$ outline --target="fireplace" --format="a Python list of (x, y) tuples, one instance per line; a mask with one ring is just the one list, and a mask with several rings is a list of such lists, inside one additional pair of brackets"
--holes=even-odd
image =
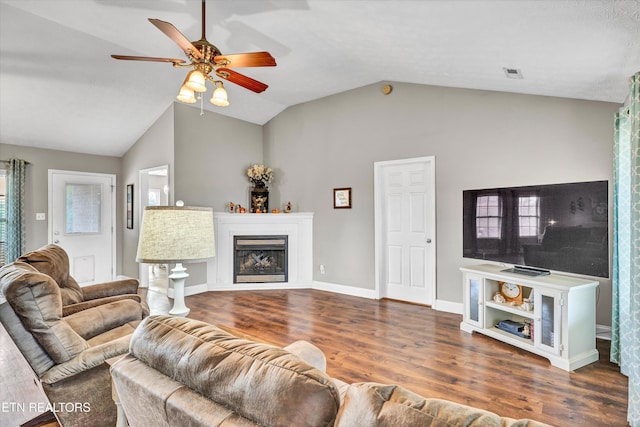
[[(305, 212), (295, 212), (287, 214), (243, 214), (223, 212), (214, 212), (214, 216), (216, 244), (216, 256), (209, 262), (207, 270), (207, 290), (272, 289), (311, 288), (313, 284), (313, 213)], [(242, 237), (251, 236), (274, 237), (287, 236), (287, 252), (286, 261), (287, 265), (286, 282), (255, 282), (237, 283), (234, 270), (236, 261), (234, 236)]]
[(284, 235), (261, 235), (257, 236), (244, 235), (240, 236), (234, 236), (234, 283), (265, 283), (288, 282), (288, 236)]

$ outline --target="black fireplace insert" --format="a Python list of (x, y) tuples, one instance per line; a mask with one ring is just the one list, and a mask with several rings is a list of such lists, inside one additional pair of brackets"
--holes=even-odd
[(288, 276), (288, 241), (288, 236), (273, 235), (245, 236), (234, 236), (234, 283), (264, 283), (287, 282)]

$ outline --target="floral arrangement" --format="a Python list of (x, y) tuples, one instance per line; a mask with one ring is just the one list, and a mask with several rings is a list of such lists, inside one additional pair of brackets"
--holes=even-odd
[(251, 183), (255, 186), (264, 186), (272, 181), (273, 173), (272, 169), (263, 165), (254, 164), (249, 168), (247, 170), (247, 175)]

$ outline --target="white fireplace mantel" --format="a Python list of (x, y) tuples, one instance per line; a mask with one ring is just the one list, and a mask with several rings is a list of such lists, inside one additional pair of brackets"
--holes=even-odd
[[(312, 286), (313, 262), (313, 213), (265, 214), (214, 212), (214, 216), (216, 247), (216, 255), (210, 263), (207, 272), (207, 281), (209, 290), (275, 289), (290, 288), (307, 288)], [(237, 284), (233, 283), (234, 236), (243, 235), (288, 235), (288, 283), (247, 283)]]

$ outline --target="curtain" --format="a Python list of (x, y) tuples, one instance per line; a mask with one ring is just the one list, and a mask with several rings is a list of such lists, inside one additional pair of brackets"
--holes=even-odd
[(613, 242), (614, 246), (612, 284), (613, 288), (611, 361), (619, 365), (622, 373), (629, 377), (629, 399), (627, 419), (632, 427), (640, 427), (640, 71), (630, 79), (629, 105), (618, 112), (615, 119), (614, 140), (614, 171)]
[(7, 163), (6, 181), (7, 189), (6, 199), (7, 217), (7, 238), (6, 261), (11, 263), (23, 253), (25, 246), (25, 186), (26, 164), (25, 160), (15, 159), (10, 159)]

